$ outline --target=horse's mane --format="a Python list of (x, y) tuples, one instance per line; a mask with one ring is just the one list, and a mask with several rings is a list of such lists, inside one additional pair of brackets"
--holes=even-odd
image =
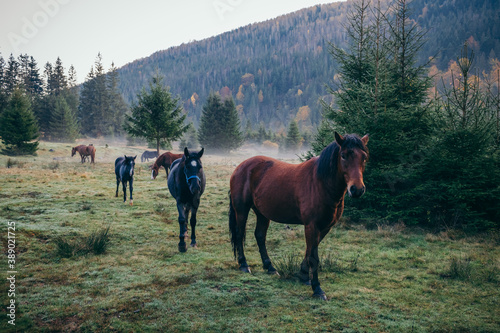
[[(323, 180), (331, 177), (337, 174), (337, 167), (338, 155), (341, 147), (334, 141), (324, 149), (321, 153), (317, 161), (318, 165), (317, 172), (319, 178)], [(359, 136), (353, 134), (349, 134), (344, 136), (344, 140), (343, 147), (347, 149), (357, 148), (362, 150), (368, 154), (368, 148), (364, 145)]]
[(317, 161), (318, 166), (317, 171), (318, 178), (325, 179), (329, 178), (337, 173), (337, 165), (338, 153), (340, 149), (339, 145), (334, 141), (325, 148), (321, 153)]

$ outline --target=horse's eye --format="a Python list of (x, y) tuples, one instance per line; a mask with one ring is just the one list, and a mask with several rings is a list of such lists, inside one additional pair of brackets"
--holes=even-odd
[(341, 153), (341, 159), (344, 160), (345, 160), (346, 157), (344, 153)]

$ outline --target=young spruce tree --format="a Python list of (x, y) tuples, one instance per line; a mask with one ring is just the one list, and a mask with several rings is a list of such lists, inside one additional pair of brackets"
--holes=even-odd
[(303, 138), (301, 137), (297, 123), (294, 119), (293, 121), (290, 122), (285, 141), (285, 147), (287, 151), (294, 152), (298, 151), (302, 144)]
[(19, 88), (15, 88), (11, 95), (5, 110), (0, 117), (0, 136), (6, 147), (1, 153), (9, 155), (34, 155), (38, 148), (38, 141), (34, 141), (39, 137), (37, 122), (31, 108), (30, 100), (24, 91)]
[(182, 106), (179, 106), (180, 98), (173, 98), (168, 88), (164, 87), (162, 83), (162, 77), (157, 73), (151, 80), (149, 84), (149, 92), (144, 87), (137, 97), (138, 100), (136, 104), (132, 106), (131, 113), (127, 118), (124, 128), (131, 136), (144, 138), (149, 142), (155, 142), (157, 151), (159, 153), (161, 144), (166, 144), (170, 146), (172, 141), (179, 139), (187, 131), (190, 126), (184, 124), (186, 117), (183, 113)]
[(243, 144), (243, 134), (240, 128), (240, 122), (234, 101), (231, 97), (223, 101), (218, 93), (211, 93), (208, 98), (206, 103), (203, 108), (198, 135), (199, 142), (204, 147), (213, 151), (229, 152), (238, 148)]

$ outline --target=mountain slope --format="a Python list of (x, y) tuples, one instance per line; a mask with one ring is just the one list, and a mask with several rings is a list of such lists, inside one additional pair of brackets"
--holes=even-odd
[[(325, 84), (329, 84), (334, 77), (334, 65), (328, 51), (329, 42), (342, 46), (346, 41), (345, 31), (342, 25), (346, 19), (346, 14), (352, 7), (352, 1), (319, 5), (263, 22), (246, 26), (211, 38), (182, 45), (157, 52), (148, 57), (133, 62), (119, 69), (121, 81), (120, 88), (127, 101), (132, 101), (157, 68), (165, 77), (165, 82), (170, 86), (173, 93), (181, 97), (190, 120), (197, 124), (200, 116), (202, 107), (210, 91), (220, 91), (222, 96), (232, 95), (235, 101), (244, 126), (248, 120), (254, 128), (260, 123), (275, 130), (283, 130), (292, 119), (296, 119), (302, 130), (312, 130), (321, 121), (321, 110), (318, 99), (326, 96)], [(451, 59), (456, 59), (463, 41), (472, 38), (477, 52), (480, 66), (486, 66), (489, 57), (500, 53), (500, 25), (498, 21), (499, 7), (496, 0), (479, 0), (471, 2), (467, 0), (413, 0), (414, 19), (424, 28), (429, 29), (429, 40), (422, 54), (422, 60), (437, 54), (436, 64), (443, 70)], [(466, 21), (477, 16), (482, 17), (471, 22)]]

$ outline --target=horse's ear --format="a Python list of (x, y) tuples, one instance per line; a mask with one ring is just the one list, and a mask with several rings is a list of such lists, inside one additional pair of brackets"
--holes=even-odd
[(184, 155), (187, 157), (189, 157), (189, 152), (187, 147), (185, 147), (184, 150)]
[(365, 135), (361, 138), (361, 142), (362, 141), (364, 145), (368, 145), (367, 144), (369, 140), (369, 135), (367, 134)]
[(137, 156), (136, 154), (133, 158), (135, 160)]
[(342, 146), (342, 145), (344, 142), (344, 137), (342, 137), (339, 133), (335, 132), (335, 139), (338, 145), (341, 146)]
[(199, 160), (202, 156), (204, 152), (204, 148), (202, 146), (202, 148), (198, 154), (198, 158)]
[(128, 156), (124, 155), (125, 159), (127, 159), (127, 157)]

